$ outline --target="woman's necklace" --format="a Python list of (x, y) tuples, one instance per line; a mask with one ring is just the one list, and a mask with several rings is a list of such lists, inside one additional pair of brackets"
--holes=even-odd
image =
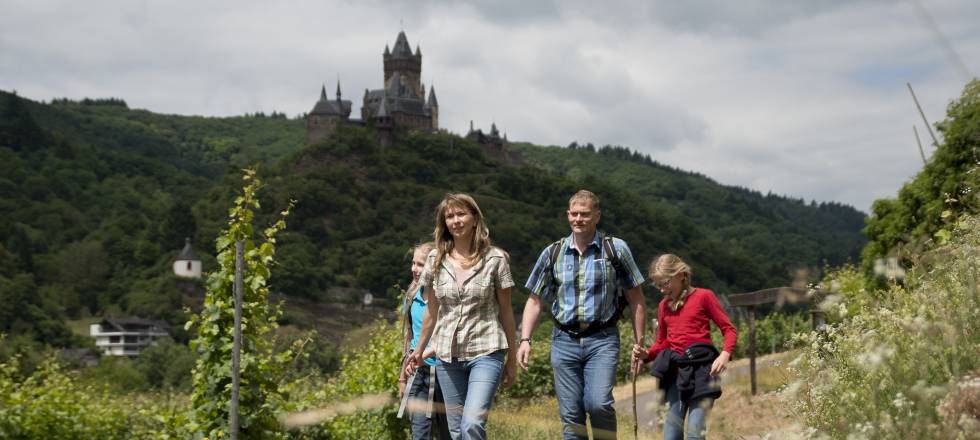
[(476, 262), (472, 261), (472, 256), (464, 256), (460, 253), (454, 248), (453, 249), (450, 255), (453, 259), (456, 264), (458, 264), (461, 269), (467, 269), (473, 266)]

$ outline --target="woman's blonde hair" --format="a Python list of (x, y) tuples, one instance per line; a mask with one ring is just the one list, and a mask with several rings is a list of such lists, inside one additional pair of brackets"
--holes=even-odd
[(432, 268), (433, 274), (437, 273), (446, 254), (453, 250), (453, 238), (446, 224), (445, 214), (447, 209), (451, 207), (458, 207), (466, 210), (474, 217), (475, 223), (474, 236), (470, 246), (468, 264), (472, 264), (481, 258), (491, 249), (492, 245), (489, 236), (489, 231), (481, 210), (473, 198), (467, 194), (458, 193), (454, 194), (447, 194), (437, 207), (435, 215), (435, 226), (433, 237), (437, 254)]
[(681, 294), (675, 299), (671, 300), (669, 305), (674, 312), (684, 305), (691, 291), (691, 281), (693, 272), (690, 266), (679, 257), (673, 254), (664, 254), (654, 259), (651, 263), (648, 275), (651, 281), (655, 283), (657, 278), (667, 278), (672, 277), (680, 273), (684, 274), (681, 284)]

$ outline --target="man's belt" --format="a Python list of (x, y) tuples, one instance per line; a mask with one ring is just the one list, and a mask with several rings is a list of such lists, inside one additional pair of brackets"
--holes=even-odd
[(590, 336), (600, 331), (610, 327), (615, 326), (619, 318), (618, 314), (614, 314), (611, 318), (605, 321), (594, 321), (590, 323), (586, 323), (576, 322), (570, 325), (561, 323), (553, 318), (555, 327), (567, 334), (571, 337), (576, 339)]

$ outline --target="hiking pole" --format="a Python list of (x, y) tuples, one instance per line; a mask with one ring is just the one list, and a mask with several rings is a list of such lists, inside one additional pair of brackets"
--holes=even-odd
[(637, 372), (636, 361), (634, 360), (632, 364), (632, 372), (632, 407), (634, 419), (633, 426), (634, 440), (638, 440), (638, 424), (637, 401), (636, 384)]

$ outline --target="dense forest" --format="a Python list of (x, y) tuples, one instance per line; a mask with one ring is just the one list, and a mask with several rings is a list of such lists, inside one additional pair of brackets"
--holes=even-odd
[[(0, 259), (0, 331), (56, 345), (71, 345), (74, 339), (63, 320), (85, 316), (128, 315), (168, 320), (180, 329), (186, 317), (182, 307), (199, 303), (189, 299), (202, 291), (200, 284), (173, 278), (169, 265), (189, 236), (208, 270), (214, 269), (213, 242), (227, 218), (227, 201), (233, 199), (242, 167), (257, 164), (267, 186), (260, 193), (263, 213), (256, 223), (265, 224), (293, 199), (297, 201), (287, 229), (280, 235), (273, 291), (280, 296), (316, 303), (356, 300), (340, 288), (370, 290), (383, 306), (394, 307), (398, 283), (406, 283), (406, 248), (431, 234), (433, 209), (447, 190), (473, 193), (488, 219), (494, 243), (509, 251), (516, 280), (524, 280), (541, 248), (569, 232), (564, 213), (569, 195), (585, 186), (601, 196), (603, 214), (601, 228), (628, 241), (642, 269), (656, 254), (670, 250), (692, 260), (698, 282), (725, 294), (790, 283), (798, 270), (855, 261), (866, 241), (861, 233), (863, 213), (836, 203), (816, 203), (720, 185), (706, 177), (667, 167), (623, 147), (543, 147), (515, 143), (525, 162), (511, 166), (486, 155), (479, 144), (452, 134), (396, 133), (395, 142), (383, 149), (370, 128), (347, 127), (330, 140), (305, 146), (304, 121), (279, 114), (216, 118), (163, 115), (128, 108), (122, 99), (56, 100), (43, 104), (0, 91)], [(514, 298), (518, 311), (526, 295), (520, 288)]]

